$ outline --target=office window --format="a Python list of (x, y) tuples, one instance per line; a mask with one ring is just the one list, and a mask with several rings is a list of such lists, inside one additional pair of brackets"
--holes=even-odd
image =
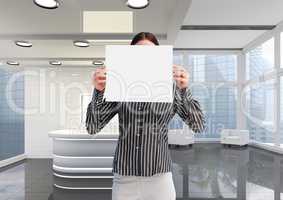
[(192, 92), (195, 98), (199, 100), (202, 106), (205, 113), (207, 126), (205, 133), (197, 135), (197, 137), (202, 138), (216, 138), (220, 137), (220, 133), (222, 129), (227, 128), (236, 128), (236, 90), (235, 86), (227, 84), (230, 82), (235, 82), (237, 78), (236, 72), (237, 66), (237, 55), (188, 55), (188, 68), (192, 68), (188, 71), (191, 71), (191, 86)]
[(191, 73), (192, 71), (192, 81), (195, 82), (217, 82), (236, 81), (236, 76), (237, 76), (236, 72), (237, 56), (233, 55), (189, 55), (188, 58), (188, 67), (192, 65)]
[[(200, 103), (205, 114), (206, 120), (206, 129), (204, 133), (200, 134), (196, 134), (196, 138), (219, 138), (221, 130), (224, 128), (236, 128), (236, 100), (237, 94), (235, 85), (237, 78), (237, 56), (229, 54), (225, 55), (192, 55), (188, 52), (174, 51), (174, 62), (185, 67), (190, 74), (190, 87), (193, 95)], [(175, 128), (181, 128), (183, 123), (180, 120), (178, 124), (179, 118), (176, 117), (172, 120)], [(172, 126), (168, 127), (172, 129)]]
[(196, 85), (192, 87), (192, 93), (195, 98), (199, 101), (205, 114), (206, 122), (206, 130), (204, 133), (196, 135), (199, 138), (216, 138), (220, 137), (220, 133), (222, 129), (231, 128), (236, 128), (236, 96), (237, 98), (236, 88), (232, 86), (228, 86), (220, 84), (212, 84), (210, 85), (202, 86)]
[(15, 70), (11, 70), (4, 68), (0, 68), (0, 161), (6, 159), (19, 155), (24, 153), (24, 117), (23, 113), (20, 113), (14, 110), (9, 103), (10, 102), (14, 103), (18, 108), (23, 109), (24, 107), (24, 75), (19, 76), (13, 84), (7, 90), (7, 86), (11, 77), (19, 71)]
[(174, 64), (183, 66), (184, 62), (184, 54), (180, 53), (174, 53), (173, 60), (173, 62)]
[(246, 107), (244, 110), (247, 120), (247, 127), (250, 131), (250, 139), (263, 143), (269, 143), (267, 144), (273, 143), (274, 121), (274, 80), (269, 80), (271, 81), (261, 82), (254, 85), (250, 85), (246, 91)]
[(274, 38), (272, 38), (261, 45), (248, 52), (246, 55), (246, 76), (247, 80), (253, 79), (258, 77), (264, 74), (265, 73), (272, 71), (274, 67)]

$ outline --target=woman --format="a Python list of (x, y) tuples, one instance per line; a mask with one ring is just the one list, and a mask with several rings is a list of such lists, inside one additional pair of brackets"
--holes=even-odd
[[(174, 86), (174, 98), (173, 103), (128, 102), (106, 102), (103, 97), (106, 81), (106, 68), (100, 68), (96, 70), (93, 77), (93, 81), (95, 88), (93, 94), (93, 98), (88, 107), (86, 123), (86, 127), (89, 134), (97, 134), (118, 112), (119, 118), (119, 137), (115, 153), (113, 164), (113, 171), (114, 175), (112, 193), (112, 200), (175, 200), (176, 196), (171, 170), (172, 164), (168, 147), (168, 124), (176, 112), (188, 126), (195, 132), (201, 132), (204, 128), (204, 118), (198, 102), (194, 100), (188, 87), (188, 74), (184, 68), (175, 65), (173, 66)], [(159, 45), (158, 39), (151, 33), (145, 32), (141, 32), (133, 38), (131, 45)]]

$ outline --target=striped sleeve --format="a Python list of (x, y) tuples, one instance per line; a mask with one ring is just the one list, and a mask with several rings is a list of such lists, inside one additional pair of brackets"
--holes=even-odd
[(205, 122), (203, 113), (201, 109), (201, 107), (198, 101), (193, 98), (190, 89), (188, 88), (180, 90), (175, 85), (175, 91), (174, 102), (175, 110), (177, 113), (182, 119), (195, 133), (199, 133), (204, 131), (205, 126)]
[(101, 91), (94, 89), (93, 94), (92, 100), (89, 104), (87, 109), (86, 120), (86, 128), (88, 133), (92, 135), (97, 133), (117, 114), (118, 110), (118, 102), (106, 102), (103, 98), (104, 91)]

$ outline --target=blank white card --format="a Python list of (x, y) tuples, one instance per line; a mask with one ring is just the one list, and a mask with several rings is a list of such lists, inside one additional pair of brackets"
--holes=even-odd
[(106, 59), (105, 64), (107, 72), (106, 81), (106, 86), (104, 96), (106, 101), (145, 102), (173, 102), (173, 77), (172, 73), (173, 61), (173, 53), (172, 46), (162, 45), (163, 46), (129, 45), (108, 45), (106, 48)]

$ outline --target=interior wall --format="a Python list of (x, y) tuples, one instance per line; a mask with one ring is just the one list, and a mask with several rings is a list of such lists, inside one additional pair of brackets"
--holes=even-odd
[(26, 146), (25, 150), (27, 157), (39, 158), (52, 156), (52, 141), (48, 136), (48, 132), (51, 131), (61, 129), (73, 129), (83, 128), (81, 124), (81, 104), (80, 102), (81, 94), (92, 94), (91, 78), (94, 68), (79, 68), (71, 67), (53, 68), (27, 67), (25, 70), (25, 111), (26, 109), (25, 118), (25, 142)]

